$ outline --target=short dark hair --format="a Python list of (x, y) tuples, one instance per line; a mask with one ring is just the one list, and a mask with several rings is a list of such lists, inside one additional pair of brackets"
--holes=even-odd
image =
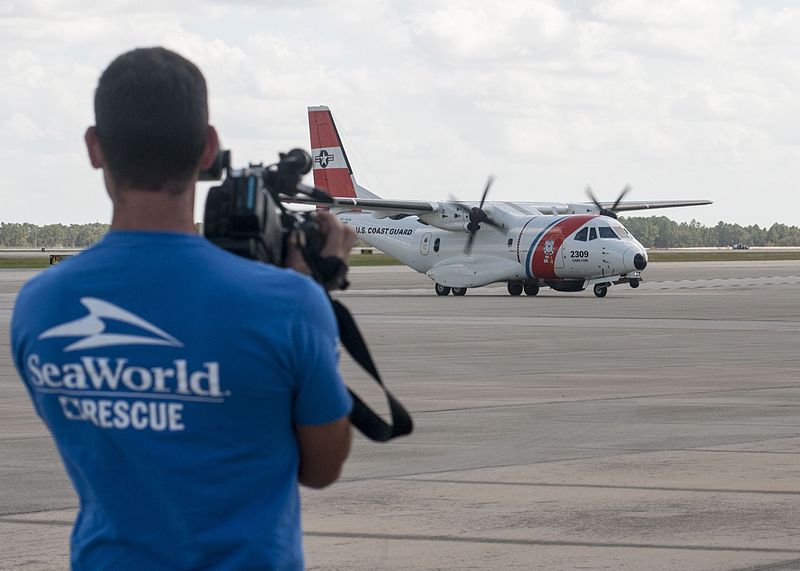
[(121, 187), (176, 191), (192, 177), (204, 148), (208, 122), (207, 89), (205, 79), (197, 66), (175, 52), (159, 47), (135, 49), (117, 57), (101, 75), (95, 94), (94, 103), (97, 136), (112, 180)]

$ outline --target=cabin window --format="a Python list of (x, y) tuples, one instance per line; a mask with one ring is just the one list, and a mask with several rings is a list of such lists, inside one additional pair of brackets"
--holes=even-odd
[(434, 252), (439, 252), (440, 244), (440, 238), (437, 237), (434, 242), (433, 247)]
[(603, 226), (598, 228), (600, 238), (620, 239), (611, 227)]
[(576, 233), (574, 239), (578, 241), (585, 241), (587, 240), (588, 228), (584, 228), (582, 229)]
[(508, 238), (507, 242), (507, 246), (510, 247), (513, 245), (513, 238)]
[(595, 240), (597, 237), (596, 231), (594, 227), (593, 227), (589, 229), (589, 235), (588, 240)]

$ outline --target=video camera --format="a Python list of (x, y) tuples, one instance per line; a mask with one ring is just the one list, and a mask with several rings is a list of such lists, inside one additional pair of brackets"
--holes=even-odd
[(322, 190), (299, 183), (302, 176), (310, 171), (312, 164), (310, 155), (302, 149), (294, 149), (286, 153), (279, 153), (279, 161), (273, 165), (251, 164), (247, 168), (235, 169), (231, 168), (231, 152), (221, 149), (210, 168), (200, 173), (200, 180), (220, 180), (224, 176), (223, 184), (211, 188), (207, 197), (203, 224), (205, 237), (222, 248), (244, 257), (280, 266), (286, 266), (290, 239), (294, 236), (298, 247), (310, 269), (314, 278), (328, 289), (345, 289), (347, 266), (340, 258), (321, 256), (325, 240), (314, 219), (314, 213), (288, 211), (283, 201), (302, 194), (320, 203), (333, 203), (332, 198)]
[[(320, 231), (313, 212), (295, 212), (287, 210), (282, 201), (303, 195), (314, 202), (333, 204), (334, 200), (325, 191), (299, 183), (302, 176), (310, 171), (312, 164), (310, 155), (301, 149), (294, 149), (286, 153), (279, 153), (279, 161), (272, 165), (253, 164), (241, 169), (232, 169), (230, 151), (220, 151), (211, 167), (200, 174), (200, 180), (220, 180), (225, 175), (221, 185), (210, 188), (204, 214), (204, 235), (212, 242), (224, 249), (244, 257), (280, 266), (286, 266), (290, 239), (296, 237), (296, 243), (312, 273), (312, 277), (329, 290), (346, 288), (347, 265), (340, 258), (321, 256), (325, 238)], [(413, 423), (406, 409), (385, 387), (362, 336), (350, 312), (338, 300), (330, 299), (339, 329), (340, 340), (350, 355), (380, 386), (386, 396), (392, 423), (388, 424), (352, 391), (348, 389), (354, 402), (350, 417), (352, 424), (370, 439), (383, 442), (408, 434), (413, 430)]]

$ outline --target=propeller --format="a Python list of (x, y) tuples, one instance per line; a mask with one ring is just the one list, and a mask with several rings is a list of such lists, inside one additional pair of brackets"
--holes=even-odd
[(478, 207), (471, 207), (454, 199), (453, 201), (457, 206), (466, 211), (469, 219), (467, 227), (469, 235), (464, 252), (467, 256), (470, 254), (476, 233), (481, 228), (480, 224), (485, 223), (490, 226), (497, 228), (502, 228), (502, 225), (491, 219), (483, 209), (484, 204), (489, 190), (495, 179), (491, 174), (487, 181), (480, 203)]
[(592, 191), (591, 187), (587, 184), (586, 191), (587, 195), (599, 210), (600, 215), (617, 219), (616, 209), (627, 193), (631, 190), (631, 186), (627, 185), (624, 187), (611, 207), (607, 209), (602, 206)]

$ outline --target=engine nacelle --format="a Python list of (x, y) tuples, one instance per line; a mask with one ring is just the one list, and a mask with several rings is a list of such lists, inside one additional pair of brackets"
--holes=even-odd
[(419, 215), (419, 219), (437, 228), (450, 231), (465, 231), (469, 220), (468, 214), (461, 208), (447, 204), (440, 204), (436, 210)]

